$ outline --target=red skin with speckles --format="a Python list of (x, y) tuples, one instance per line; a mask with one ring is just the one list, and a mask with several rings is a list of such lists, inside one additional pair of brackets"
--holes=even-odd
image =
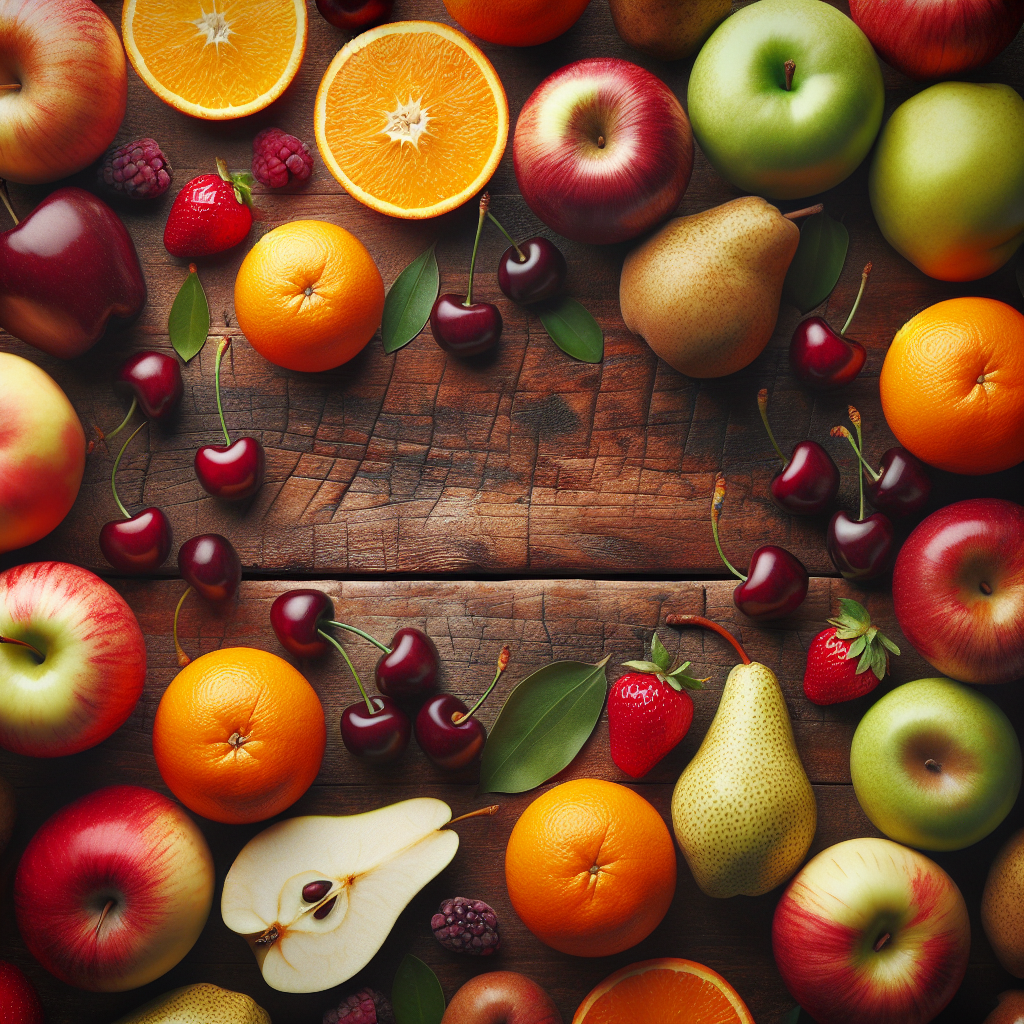
[(0, 1020), (7, 1024), (44, 1024), (43, 1009), (36, 990), (21, 970), (15, 964), (5, 961), (0, 961)]

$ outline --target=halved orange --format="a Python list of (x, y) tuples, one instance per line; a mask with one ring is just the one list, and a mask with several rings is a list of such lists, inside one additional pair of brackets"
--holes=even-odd
[(137, 73), (160, 99), (186, 114), (205, 119), (218, 120), (242, 117), (262, 110), (282, 94), (297, 73), (305, 51), (307, 28), (306, 0), (125, 0), (122, 15), (122, 34), (126, 52)]
[(693, 961), (677, 958), (662, 958), (632, 964), (612, 974), (592, 990), (577, 1009), (571, 1024), (622, 1024), (627, 1021), (641, 1021), (662, 1024), (754, 1024), (753, 1017), (737, 993), (724, 978), (711, 969)]
[(428, 219), (456, 208), (476, 194), (489, 181), (505, 149), (509, 124), (507, 100), (500, 79), (485, 55), (463, 34), (445, 25), (420, 20), (381, 25), (352, 39), (335, 57), (324, 76), (317, 95), (314, 120), (317, 145), (328, 169), (352, 196), (381, 213), (408, 219)]

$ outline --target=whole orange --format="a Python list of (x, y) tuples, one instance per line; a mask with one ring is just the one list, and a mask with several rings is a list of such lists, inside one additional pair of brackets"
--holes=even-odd
[(331, 369), (349, 361), (365, 347), (381, 323), (385, 296), (383, 280), (369, 252), (357, 238), (341, 227), (324, 221), (306, 220), (287, 223), (267, 233), (252, 247), (240, 266), (235, 282), (234, 301), (238, 325), (255, 350), (274, 364), (294, 371), (315, 372)]
[(443, 0), (449, 15), (465, 30), (488, 42), (509, 46), (531, 46), (550, 41), (568, 30), (579, 19), (590, 0), (485, 0)]
[(257, 649), (239, 647), (220, 649), (197, 658), (177, 674), (162, 696), (153, 725), (153, 746), (157, 764), (165, 783), (182, 803), (197, 814), (216, 821), (231, 824), (258, 822), (281, 812), (301, 797), (313, 782), (319, 770), (326, 743), (326, 726), (320, 699), (305, 678), (283, 658)]
[(612, 955), (636, 945), (654, 930), (666, 914), (676, 889), (676, 858), (672, 840), (664, 820), (650, 803), (625, 786), (597, 779), (581, 779), (558, 785), (533, 801), (515, 824), (506, 850), (505, 869), (508, 892), (516, 913), (539, 939), (560, 952), (593, 957)]
[(884, 361), (879, 382), (884, 416), (900, 443), (925, 462), (937, 468), (956, 473), (974, 475), (998, 472), (1024, 461), (1024, 315), (1005, 303), (985, 297), (960, 297), (936, 303), (916, 315), (897, 332)]

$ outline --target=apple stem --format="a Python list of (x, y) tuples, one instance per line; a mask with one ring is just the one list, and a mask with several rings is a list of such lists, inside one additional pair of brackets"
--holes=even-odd
[(18, 82), (13, 83), (9, 83), (0, 85), (0, 91), (18, 91), (22, 89), (22, 84)]
[(181, 646), (178, 637), (178, 622), (180, 611), (192, 588), (189, 585), (181, 596), (175, 610), (173, 622), (173, 637), (175, 649), (179, 666), (183, 668), (190, 664), (191, 660)]
[(14, 222), (16, 227), (20, 222), (13, 209), (10, 199), (6, 180), (0, 178), (0, 198)]
[(464, 814), (450, 820), (445, 827), (449, 827), (459, 822), (477, 817), (492, 816), (498, 812), (500, 805), (490, 805)]
[(867, 281), (872, 269), (872, 263), (868, 262), (863, 270), (859, 289), (854, 303), (840, 334), (845, 335), (851, 324), (857, 312), (866, 287)]
[(788, 461), (777, 443), (775, 439), (767, 417), (768, 393), (767, 388), (761, 388), (758, 394), (758, 405), (762, 421), (768, 434), (770, 440), (782, 463), (783, 469), (788, 465)]
[(729, 642), (737, 652), (745, 665), (749, 665), (751, 660), (738, 640), (727, 630), (719, 624), (701, 615), (689, 614), (671, 614), (666, 617), (666, 625), (676, 627), (691, 626), (709, 629), (717, 633)]
[(131, 517), (129, 513), (121, 501), (118, 494), (116, 486), (116, 474), (123, 455), (127, 447), (137, 434), (147, 425), (148, 421), (144, 420), (124, 442), (114, 462), (111, 475), (111, 484), (114, 500), (125, 519), (130, 519)]
[[(848, 415), (854, 426), (857, 436), (857, 445), (858, 455), (863, 449), (863, 445), (861, 415), (854, 406), (848, 405)], [(859, 513), (858, 522), (864, 521), (864, 494), (863, 473), (858, 473), (859, 495)]]
[(98, 934), (106, 918), (115, 905), (115, 901), (111, 899), (106, 902), (96, 926), (96, 933)]
[(883, 947), (887, 944), (891, 937), (890, 932), (885, 932), (877, 939), (873, 946), (874, 951), (877, 952), (881, 951)]
[(227, 430), (223, 411), (220, 384), (220, 373), (222, 360), (223, 356), (230, 346), (232, 340), (227, 336), (222, 336), (222, 339), (218, 347), (215, 364), (215, 387), (219, 419), (224, 434), (226, 446), (230, 447), (231, 443), (230, 437)]
[(18, 639), (0, 636), (0, 644), (7, 644), (21, 647), (27, 649), (33, 653), (41, 665), (45, 660), (44, 655), (33, 645), (25, 641)]
[(727, 568), (740, 580), (746, 581), (747, 577), (738, 571), (726, 557), (720, 544), (718, 522), (724, 501), (726, 485), (724, 474), (716, 474), (712, 508), (712, 529), (714, 542), (721, 559)]
[(339, 628), (349, 631), (361, 637), (369, 642), (386, 654), (391, 654), (393, 650), (366, 632), (358, 628), (345, 623), (331, 620), (327, 620), (324, 624), (332, 627)]
[(491, 693), (499, 679), (507, 668), (510, 657), (510, 651), (508, 646), (504, 646), (499, 654), (495, 676), (490, 685), (484, 693), (466, 713), (456, 713), (451, 716), (452, 723), (457, 726), (471, 718)]
[(118, 426), (109, 433), (104, 436), (101, 430), (101, 439), (109, 440), (116, 436), (124, 429), (134, 414), (138, 406), (138, 401), (137, 397), (133, 397), (131, 405), (126, 415)]
[(472, 305), (472, 290), (478, 246), (484, 222), (488, 213), (490, 200), (489, 193), (485, 192), (480, 196), (478, 222), (473, 246), (467, 291), (467, 295), (463, 304), (466, 308)]
[(518, 255), (520, 263), (526, 262), (526, 257), (522, 250), (500, 222), (488, 211), (487, 216), (498, 228), (506, 237), (516, 251)]
[(373, 706), (369, 698), (358, 674), (347, 653), (341, 644), (332, 635), (321, 629), (317, 629), (318, 634), (329, 642), (340, 652), (351, 672), (370, 715), (374, 715), (378, 712)]
[(937, 774), (942, 772), (942, 765), (933, 759), (930, 758), (926, 760), (925, 765), (926, 769)]
[(786, 60), (784, 64), (785, 78), (785, 91), (791, 91), (793, 79), (796, 68), (795, 60)]
[(814, 215), (822, 212), (824, 208), (823, 204), (819, 203), (809, 207), (783, 214), (784, 218), (791, 221), (806, 216)]

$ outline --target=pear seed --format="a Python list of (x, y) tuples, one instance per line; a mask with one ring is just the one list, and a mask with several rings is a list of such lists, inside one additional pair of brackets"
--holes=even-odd
[(325, 880), (317, 880), (304, 885), (302, 891), (302, 897), (305, 902), (311, 904), (316, 903), (327, 896), (332, 886), (332, 882)]
[(314, 911), (313, 916), (316, 920), (321, 920), (327, 917), (332, 910), (337, 900), (337, 895), (329, 900), (316, 910)]

